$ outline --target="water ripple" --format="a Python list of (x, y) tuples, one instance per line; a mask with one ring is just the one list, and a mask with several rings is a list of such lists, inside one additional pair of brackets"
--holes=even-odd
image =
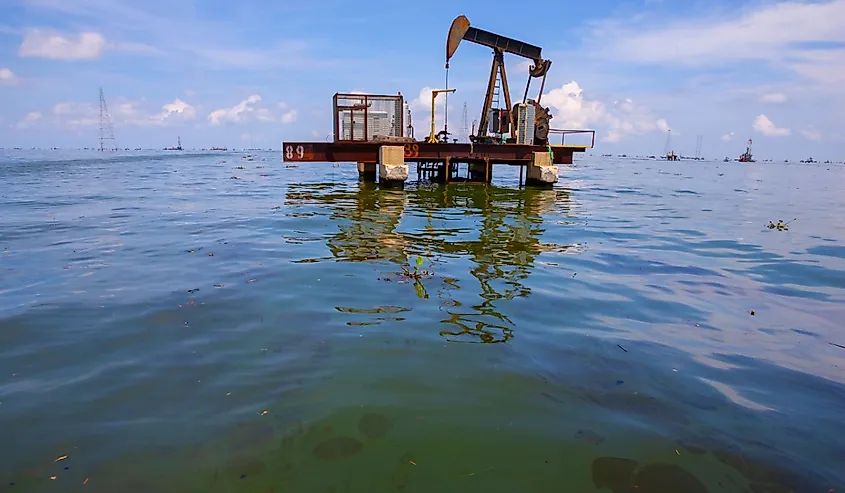
[[(517, 189), (518, 169), (498, 168), (492, 186), (409, 184), (401, 191), (358, 182), (354, 166), (282, 165), (278, 153), (224, 153), (109, 156), (53, 153), (0, 155), (0, 415), (9, 447), (0, 449), (0, 480), (27, 491), (210, 491), (383, 491), (401, 489), (460, 491), (595, 490), (590, 465), (633, 467), (628, 474), (658, 474), (657, 481), (693, 476), (710, 491), (845, 489), (841, 416), (845, 415), (845, 339), (840, 333), (845, 285), (845, 219), (833, 212), (845, 205), (842, 167), (585, 159), (561, 169), (561, 182), (551, 190)], [(796, 218), (785, 232), (764, 227), (779, 218)]]

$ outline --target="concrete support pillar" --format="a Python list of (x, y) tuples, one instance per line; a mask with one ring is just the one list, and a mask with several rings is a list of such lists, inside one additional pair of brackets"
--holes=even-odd
[(360, 181), (369, 182), (375, 182), (377, 175), (377, 163), (363, 163), (359, 162), (357, 165), (358, 172)]
[(404, 146), (394, 146), (387, 145), (379, 147), (379, 180), (382, 185), (403, 187), (409, 175), (408, 165), (404, 162)]
[(549, 152), (533, 152), (531, 162), (527, 167), (526, 178), (525, 184), (529, 186), (552, 187), (558, 180), (558, 167), (551, 164), (551, 156)]

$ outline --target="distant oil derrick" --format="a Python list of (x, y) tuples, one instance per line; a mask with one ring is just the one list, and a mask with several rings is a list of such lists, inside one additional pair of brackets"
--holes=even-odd
[(460, 131), (460, 136), (461, 140), (468, 139), (469, 134), (468, 123), (468, 119), (467, 102), (463, 102), (462, 115)]
[(100, 133), (100, 151), (103, 151), (107, 149), (114, 151), (118, 150), (115, 139), (111, 120), (102, 88), (100, 88), (100, 125), (99, 129)]

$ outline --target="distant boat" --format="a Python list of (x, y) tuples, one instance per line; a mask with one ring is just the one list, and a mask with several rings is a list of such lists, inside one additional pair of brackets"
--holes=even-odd
[(214, 151), (227, 151), (227, 147), (212, 147), (211, 150)]

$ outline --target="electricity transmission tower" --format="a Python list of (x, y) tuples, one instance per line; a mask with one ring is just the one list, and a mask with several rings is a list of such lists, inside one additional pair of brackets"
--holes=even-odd
[(104, 151), (107, 147), (106, 141), (112, 142), (108, 146), (109, 150), (117, 151), (118, 150), (114, 136), (111, 120), (102, 88), (100, 88), (100, 129), (100, 151)]

